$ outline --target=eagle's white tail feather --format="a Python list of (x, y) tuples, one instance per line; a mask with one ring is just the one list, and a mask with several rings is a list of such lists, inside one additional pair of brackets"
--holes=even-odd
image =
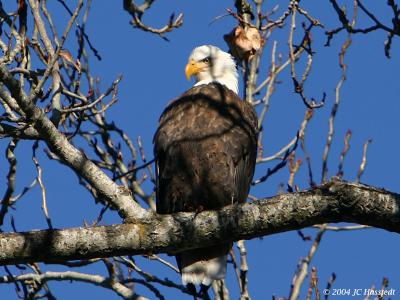
[[(181, 272), (182, 274), (182, 282), (185, 286), (190, 283), (197, 285), (201, 284), (209, 286), (215, 280), (223, 279), (226, 275), (227, 259), (227, 255), (217, 257), (207, 260), (203, 260), (195, 262), (182, 268)], [(182, 253), (181, 261), (185, 261), (185, 253)]]

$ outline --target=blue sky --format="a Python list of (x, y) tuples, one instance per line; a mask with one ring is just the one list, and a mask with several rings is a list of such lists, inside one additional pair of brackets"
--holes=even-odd
[[(107, 114), (134, 140), (141, 135), (148, 159), (152, 157), (152, 139), (160, 114), (169, 101), (182, 93), (194, 83), (185, 80), (184, 69), (189, 54), (196, 45), (211, 44), (227, 49), (222, 37), (235, 26), (235, 20), (229, 16), (209, 25), (215, 17), (224, 14), (227, 8), (233, 8), (233, 1), (182, 1), (158, 1), (143, 19), (153, 26), (164, 25), (171, 12), (184, 12), (184, 26), (167, 35), (169, 43), (156, 36), (133, 29), (129, 24), (129, 15), (122, 10), (122, 3), (114, 1), (94, 1), (87, 26), (87, 33), (102, 57), (101, 62), (91, 56), (92, 74), (100, 77), (102, 89), (106, 89), (119, 74), (124, 76), (119, 87), (118, 102)], [(395, 40), (392, 46), (392, 60), (384, 57), (383, 44), (386, 37), (382, 32), (353, 36), (353, 42), (345, 58), (348, 68), (348, 78), (341, 91), (341, 102), (335, 125), (335, 135), (329, 160), (329, 176), (335, 176), (346, 130), (352, 129), (351, 148), (345, 161), (344, 178), (350, 181), (355, 179), (361, 159), (363, 143), (371, 137), (373, 141), (369, 148), (367, 166), (362, 182), (400, 193), (399, 178), (400, 161), (397, 154), (400, 144), (398, 132), (398, 118), (400, 111), (398, 73), (400, 44)], [(317, 267), (321, 290), (333, 271), (337, 276), (335, 288), (367, 288), (380, 285), (384, 276), (389, 278), (390, 286), (399, 290), (396, 298), (400, 296), (400, 287), (398, 250), (400, 246), (400, 237), (396, 234), (376, 229), (351, 232), (326, 232), (311, 265)], [(311, 244), (300, 239), (296, 232), (289, 232), (246, 242), (249, 258), (249, 288), (252, 299), (270, 299), (272, 295), (287, 296), (295, 269), (300, 257), (305, 257)], [(311, 155), (315, 181), (320, 181), (322, 155), (328, 129), (328, 119), (334, 99), (334, 90), (341, 73), (338, 62), (338, 54), (346, 35), (342, 34), (335, 38), (329, 48), (325, 47), (324, 30), (316, 29), (313, 33), (315, 57), (312, 72), (305, 86), (306, 95), (319, 99), (324, 91), (327, 95), (326, 105), (315, 112), (306, 133), (306, 146)], [(44, 154), (38, 156), (43, 166), (49, 209), (56, 228), (81, 226), (84, 220), (93, 221), (101, 208), (95, 205), (89, 193), (80, 186), (74, 173), (55, 161), (48, 161)], [(294, 94), (289, 69), (279, 75), (279, 83), (271, 99), (271, 106), (264, 124), (264, 155), (272, 155), (295, 136), (304, 115), (305, 107), (298, 95)], [(40, 191), (35, 187), (6, 219), (5, 230), (10, 230), (10, 216), (14, 216), (18, 230), (45, 229), (46, 225), (41, 209)], [(119, 299), (113, 292), (87, 284), (49, 283), (58, 299), (84, 298)], [(22, 142), (16, 151), (21, 158), (18, 167), (19, 174), (17, 186), (20, 190), (35, 177), (35, 170), (30, 158), (31, 142)], [(328, 1), (310, 1), (304, 1), (304, 6), (330, 30), (339, 24)], [(265, 60), (260, 70), (260, 82), (268, 75), (272, 41), (278, 40), (277, 51), (287, 58), (287, 26), (273, 33), (264, 51)], [(280, 184), (287, 182), (288, 172), (286, 168), (250, 192), (259, 198), (276, 195)], [(138, 262), (148, 271), (179, 282), (178, 276), (155, 263), (138, 258)], [(64, 11), (57, 1), (49, 3), (61, 33), (66, 24)], [(389, 23), (390, 11), (385, 5), (366, 1), (376, 14)], [(304, 163), (294, 181), (301, 188), (307, 188), (307, 171)], [(16, 299), (13, 285), (0, 285), (0, 294), (6, 299)], [(228, 276), (232, 299), (239, 298), (232, 269)], [(104, 266), (100, 264), (79, 270), (84, 272), (106, 274)], [(73, 32), (65, 44), (74, 56), (77, 52)], [(120, 223), (118, 216), (112, 212), (106, 215), (103, 224)], [(160, 288), (167, 299), (185, 299), (171, 290)], [(274, 164), (258, 165), (255, 178), (262, 176)], [(314, 237), (317, 231), (307, 228), (304, 233)], [(48, 270), (63, 271), (64, 267), (50, 266)], [(266, 8), (271, 9), (278, 1), (268, 1)], [(301, 39), (301, 28), (299, 24), (295, 41)], [(151, 297), (147, 290), (139, 287), (138, 292)], [(304, 62), (299, 62), (298, 73), (304, 68)], [(367, 19), (360, 17), (361, 25), (368, 24)], [(2, 153), (6, 147), (4, 140), (0, 145)], [(279, 16), (285, 7), (281, 6), (275, 17)], [(304, 154), (299, 150), (297, 155), (304, 160)], [(1, 169), (0, 176), (5, 179), (5, 170)]]

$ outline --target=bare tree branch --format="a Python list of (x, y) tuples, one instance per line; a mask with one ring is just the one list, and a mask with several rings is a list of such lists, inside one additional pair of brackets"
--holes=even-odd
[(361, 178), (362, 174), (363, 175), (367, 162), (367, 152), (369, 144), (373, 141), (372, 140), (371, 138), (364, 143), (363, 150), (362, 160), (360, 164), (359, 169), (357, 173), (356, 182), (360, 182)]
[(330, 0), (331, 4), (339, 19), (341, 26), (335, 29), (325, 32), (328, 38), (326, 44), (329, 45), (334, 35), (338, 34), (340, 31), (345, 30), (349, 33), (357, 34), (359, 33), (366, 34), (370, 33), (374, 31), (382, 30), (387, 33), (387, 38), (384, 49), (386, 57), (390, 59), (390, 51), (392, 40), (394, 36), (400, 36), (400, 11), (394, 0), (386, 1), (386, 5), (390, 7), (393, 13), (392, 23), (392, 27), (385, 25), (359, 0), (354, 0), (354, 15), (358, 14), (357, 13), (358, 6), (365, 14), (365, 15), (375, 24), (365, 28), (355, 28), (354, 17), (352, 22), (350, 22), (346, 15), (346, 11), (340, 7), (336, 0)]
[(147, 25), (142, 22), (142, 17), (146, 10), (150, 8), (155, 0), (146, 0), (142, 5), (138, 6), (134, 0), (123, 0), (123, 8), (132, 16), (131, 24), (136, 27), (147, 32), (157, 34), (164, 39), (169, 40), (163, 36), (164, 34), (170, 32), (174, 29), (181, 27), (183, 24), (183, 15), (181, 12), (175, 19), (175, 13), (171, 14), (170, 18), (166, 25), (160, 28), (155, 28)]
[(302, 258), (301, 261), (302, 260), (297, 271), (293, 280), (293, 281), (289, 298), (289, 300), (297, 300), (299, 297), (301, 287), (308, 273), (308, 269), (311, 262), (314, 256), (314, 255), (318, 248), (322, 237), (325, 231), (325, 225), (323, 225), (320, 229), (312, 245), (306, 258)]
[(53, 114), (51, 118), (54, 124), (58, 125), (61, 117), (60, 115), (61, 105), (60, 95), (59, 91), (60, 87), (60, 82), (61, 80), (58, 66), (56, 63), (63, 45), (74, 22), (78, 15), (80, 10), (83, 5), (83, 0), (79, 1), (78, 5), (70, 19), (59, 44), (55, 52), (51, 42), (48, 37), (45, 26), (39, 12), (39, 2), (35, 0), (29, 0), (33, 15), (35, 20), (35, 24), (39, 31), (46, 48), (49, 58), (49, 62), (46, 70), (42, 78), (38, 84), (35, 89), (32, 90), (30, 97), (30, 101), (34, 101), (34, 100), (40, 92), (48, 77), (51, 73), (53, 79), (52, 84), (53, 99), (52, 97)]
[(12, 197), (15, 190), (16, 173), (17, 167), (17, 160), (14, 153), (17, 143), (15, 140), (11, 140), (7, 148), (6, 153), (6, 157), (8, 161), (9, 165), (9, 170), (7, 176), (7, 188), (1, 202), (0, 215), (0, 226), (3, 226), (4, 218), (9, 208), (12, 203)]
[(13, 77), (4, 65), (0, 65), (0, 79), (8, 88), (20, 107), (32, 122), (35, 128), (42, 137), (49, 148), (80, 176), (86, 180), (96, 189), (103, 200), (110, 203), (124, 219), (133, 219), (137, 216), (143, 215), (144, 211), (138, 204), (134, 202), (130, 194), (125, 189), (120, 187), (115, 183), (89, 159), (87, 158), (85, 154), (73, 146), (64, 135), (59, 132), (55, 126), (45, 114), (43, 110), (34, 105), (29, 99), (21, 88), (18, 81)]
[(27, 282), (25, 281), (32, 282), (32, 281), (42, 283), (50, 281), (76, 281), (90, 283), (110, 289), (114, 291), (124, 299), (133, 300), (148, 300), (147, 298), (136, 295), (133, 291), (122, 284), (99, 275), (81, 273), (72, 271), (60, 272), (49, 272), (51, 271), (40, 274), (36, 274), (32, 273), (24, 274), (13, 276), (6, 276), (0, 277), (0, 283)]

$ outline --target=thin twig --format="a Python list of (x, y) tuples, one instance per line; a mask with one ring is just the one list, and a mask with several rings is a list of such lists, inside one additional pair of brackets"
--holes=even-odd
[(270, 156), (263, 158), (259, 158), (257, 159), (257, 163), (263, 163), (278, 159), (282, 159), (284, 154), (297, 144), (297, 143), (299, 139), (299, 134), (297, 134), (291, 141), (276, 153)]
[(341, 226), (331, 226), (327, 225), (323, 224), (325, 225), (315, 225), (311, 227), (313, 228), (320, 229), (323, 227), (324, 227), (326, 231), (338, 231), (336, 232), (342, 231), (346, 231), (361, 230), (374, 228), (372, 226), (364, 225), (359, 225)]
[(141, 6), (137, 6), (134, 0), (123, 0), (123, 8), (132, 16), (131, 24), (136, 27), (144, 31), (156, 34), (165, 40), (169, 40), (163, 34), (170, 32), (175, 29), (181, 27), (183, 24), (183, 14), (181, 13), (175, 18), (174, 14), (171, 15), (166, 25), (160, 28), (155, 28), (144, 24), (141, 19), (145, 11), (151, 7), (153, 1), (147, 1)]
[[(148, 282), (155, 282), (167, 287), (171, 287), (179, 290), (186, 294), (193, 295), (192, 291), (190, 291), (185, 287), (183, 285), (177, 284), (166, 278), (165, 280), (158, 278), (158, 277), (151, 274), (142, 270), (141, 268), (137, 266), (132, 259), (128, 259), (124, 257), (119, 257), (118, 260), (119, 261), (134, 270)], [(129, 282), (129, 279), (126, 279), (122, 282)], [(197, 295), (195, 296), (199, 297), (202, 295)]]
[(289, 192), (293, 192), (294, 191), (293, 186), (294, 188), (294, 179), (295, 175), (298, 171), (302, 163), (302, 160), (300, 159), (295, 160), (295, 151), (293, 151), (289, 156), (288, 160), (289, 162), (289, 173), (288, 186)]
[(327, 181), (327, 176), (328, 170), (327, 166), (328, 162), (328, 158), (334, 133), (334, 123), (337, 112), (340, 102), (340, 94), (341, 88), (344, 83), (346, 79), (346, 75), (347, 65), (344, 64), (344, 57), (348, 49), (351, 44), (351, 40), (350, 35), (342, 46), (341, 51), (339, 57), (339, 63), (342, 70), (342, 74), (340, 79), (335, 89), (335, 101), (332, 108), (329, 120), (329, 129), (326, 143), (323, 154), (322, 161), (322, 169), (321, 182), (323, 183)]
[(156, 260), (168, 267), (175, 271), (176, 273), (180, 274), (180, 273), (179, 269), (169, 262), (163, 259), (157, 255), (153, 254), (152, 255), (144, 256), (147, 258), (151, 260)]
[(9, 164), (9, 170), (7, 176), (7, 188), (1, 202), (0, 217), (0, 226), (2, 226), (4, 222), (4, 218), (8, 211), (8, 209), (12, 203), (12, 196), (14, 192), (15, 188), (16, 177), (17, 165), (17, 160), (14, 152), (17, 145), (17, 140), (11, 140), (7, 148), (6, 153), (6, 157)]
[(323, 224), (317, 235), (310, 249), (306, 258), (302, 259), (300, 265), (297, 270), (292, 282), (291, 289), (289, 297), (289, 300), (295, 300), (299, 298), (300, 293), (300, 289), (308, 273), (308, 268), (319, 246), (322, 237), (325, 232), (325, 228)]
[(264, 104), (264, 106), (260, 114), (258, 121), (258, 128), (261, 129), (265, 116), (269, 108), (270, 98), (274, 90), (275, 81), (277, 73), (276, 72), (276, 64), (275, 62), (276, 50), (277, 43), (278, 42), (274, 41), (272, 49), (271, 60), (270, 81), (265, 95), (262, 101)]
[(35, 142), (33, 146), (32, 153), (32, 159), (36, 168), (37, 172), (37, 181), (39, 185), (41, 190), (42, 200), (42, 209), (44, 213), (49, 229), (53, 229), (53, 228), (52, 224), (47, 205), (46, 189), (43, 182), (42, 177), (42, 169), (36, 157), (36, 151), (38, 147), (38, 142)]
[[(79, 112), (93, 108), (95, 106), (102, 101), (102, 100), (113, 92), (114, 92), (117, 87), (117, 86), (122, 79), (122, 75), (119, 75), (117, 79), (113, 81), (112, 85), (94, 101), (88, 104), (79, 106), (62, 109), (59, 111), (62, 113), (66, 113)], [(72, 92), (67, 94), (72, 95)]]
[[(336, 279), (336, 274), (333, 272), (330, 277), (327, 283), (325, 290), (330, 291), (331, 291), (332, 286)], [(330, 292), (326, 293), (325, 292), (324, 299), (327, 300), (328, 300), (330, 293)]]
[(251, 299), (249, 294), (248, 285), (248, 279), (247, 275), (248, 271), (247, 255), (247, 251), (243, 240), (241, 240), (237, 242), (237, 246), (239, 250), (240, 258), (240, 282), (241, 280), (240, 300), (249, 300)]
[(342, 178), (344, 174), (343, 167), (344, 169), (344, 160), (350, 148), (350, 141), (349, 143), (352, 134), (351, 130), (347, 130), (344, 140), (344, 146), (342, 151), (340, 155), (338, 170), (337, 175), (336, 175), (338, 178)]
[(357, 173), (356, 182), (360, 182), (362, 176), (365, 170), (366, 165), (367, 161), (367, 152), (369, 144), (373, 141), (372, 140), (371, 138), (364, 143), (363, 150), (362, 159), (360, 164), (359, 169)]

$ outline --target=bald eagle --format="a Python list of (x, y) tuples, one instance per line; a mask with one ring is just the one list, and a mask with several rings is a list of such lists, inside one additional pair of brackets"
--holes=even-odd
[[(205, 210), (215, 210), (230, 204), (244, 202), (248, 195), (250, 185), (254, 172), (256, 158), (258, 129), (257, 124), (257, 116), (251, 104), (241, 100), (238, 94), (238, 75), (235, 62), (231, 55), (214, 46), (206, 45), (194, 49), (190, 56), (185, 72), (188, 79), (193, 75), (197, 83), (177, 99), (171, 102), (161, 115), (158, 129), (154, 138), (154, 149), (156, 161), (157, 175), (156, 205), (158, 214), (169, 214), (179, 212), (191, 212)], [(214, 246), (181, 252), (176, 257), (184, 284), (209, 286), (213, 280), (224, 278), (226, 273), (227, 254), (233, 243), (225, 242)]]

